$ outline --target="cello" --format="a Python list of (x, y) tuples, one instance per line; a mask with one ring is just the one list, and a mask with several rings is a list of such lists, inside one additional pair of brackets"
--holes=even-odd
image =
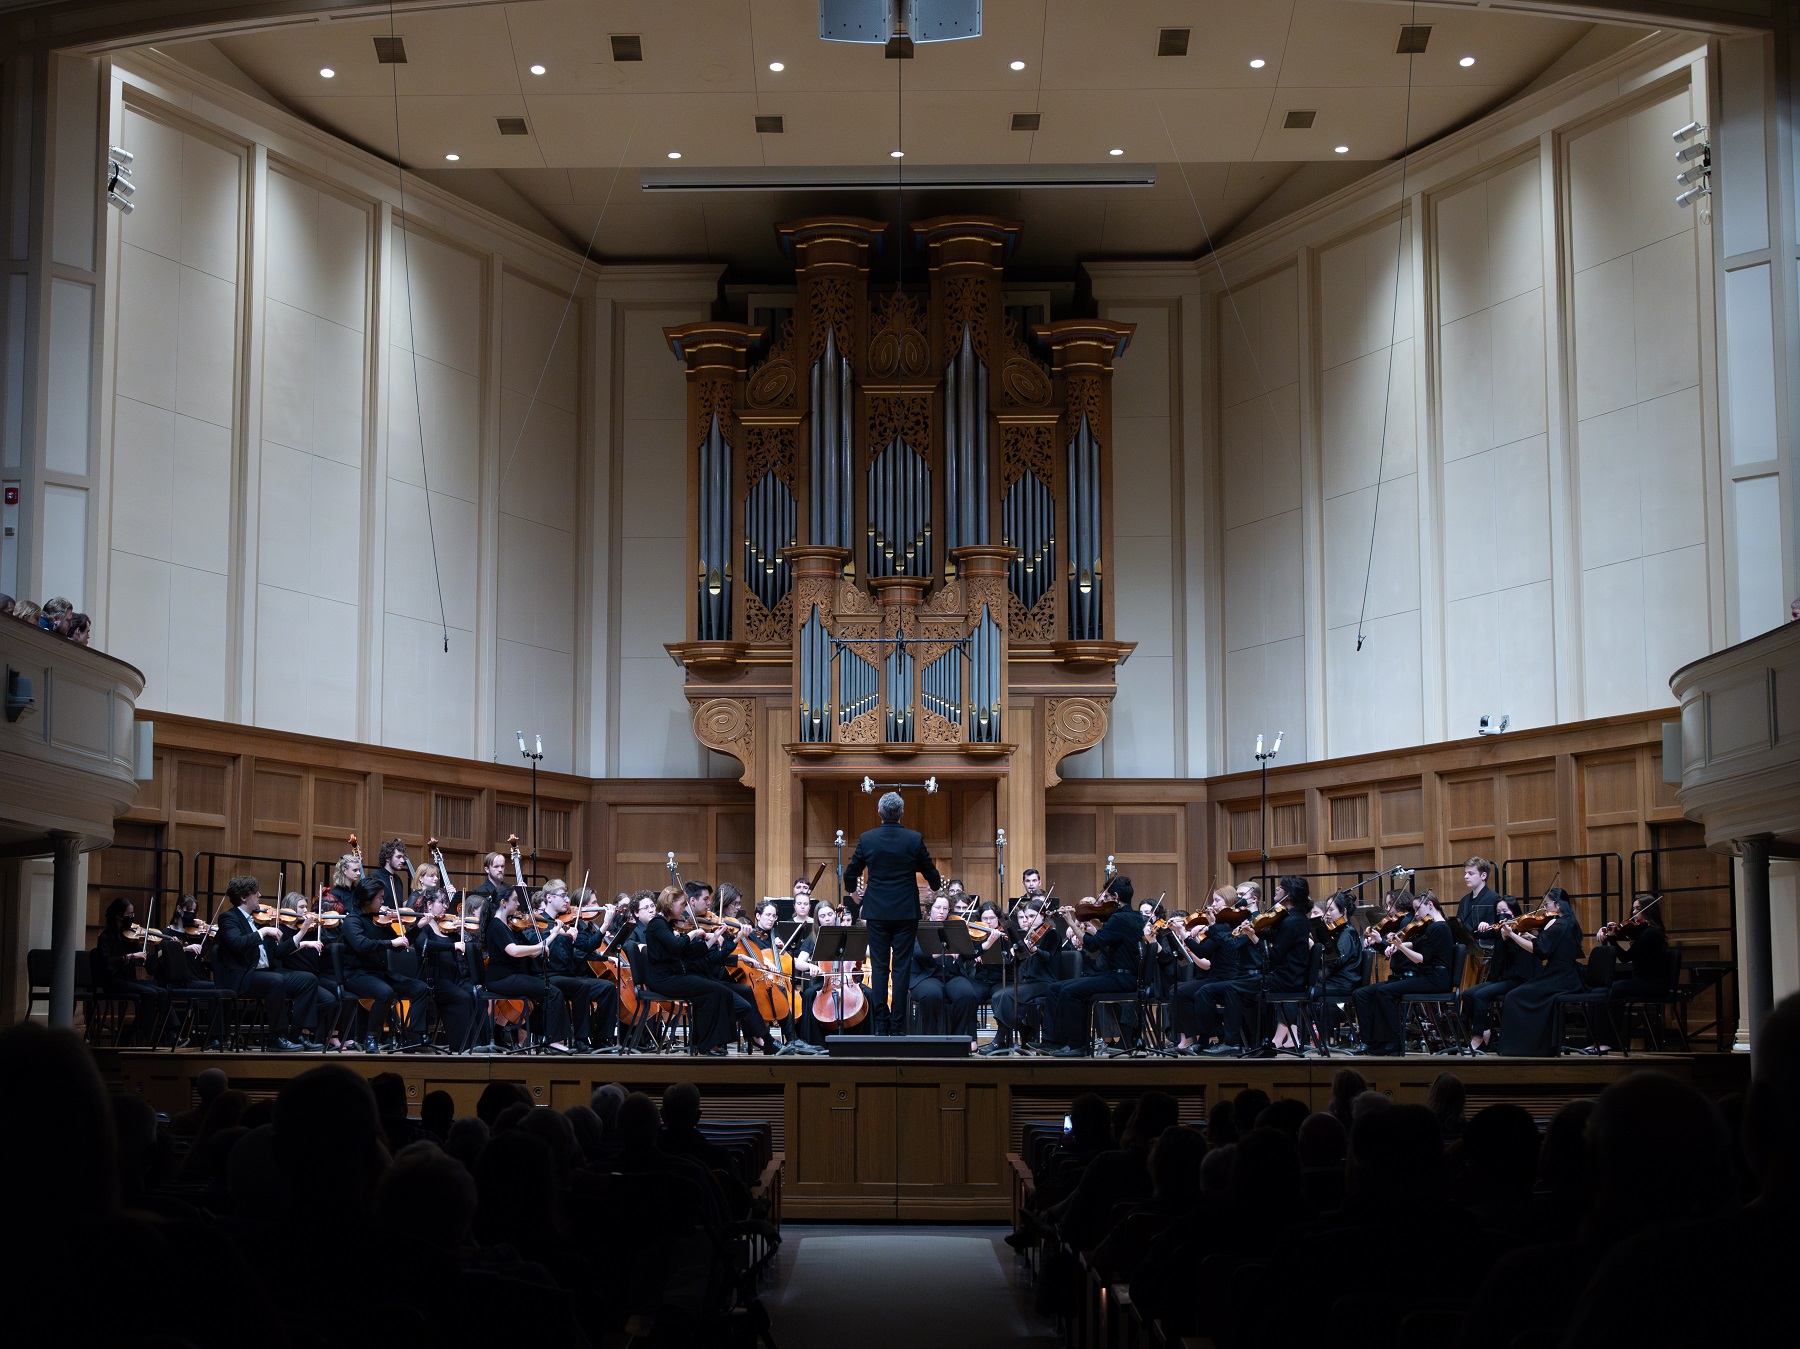
[(812, 1010), (813, 1017), (821, 1026), (845, 1029), (859, 1024), (867, 1017), (869, 1006), (863, 985), (858, 979), (858, 962), (840, 961), (817, 962), (825, 983), (815, 995)]
[[(786, 1024), (793, 1015), (793, 959), (778, 942), (772, 929), (767, 930), (770, 944), (766, 949), (751, 936), (752, 932), (762, 930), (739, 927), (737, 933), (736, 974), (748, 984), (759, 1011), (768, 1024)], [(759, 924), (764, 908), (757, 910)]]

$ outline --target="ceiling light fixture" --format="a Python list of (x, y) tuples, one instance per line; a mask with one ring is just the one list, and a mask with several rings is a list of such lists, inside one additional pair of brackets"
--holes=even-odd
[(1349, 147), (1346, 145), (1339, 145), (1334, 148), (1334, 152), (1341, 155), (1349, 153)]
[(678, 160), (682, 158), (682, 152), (672, 150), (668, 152), (666, 157), (671, 160)]
[(329, 66), (320, 68), (319, 75), (325, 79), (331, 79), (335, 77), (335, 70)]
[(784, 63), (780, 61), (773, 61), (769, 63), (768, 68), (771, 72), (778, 73), (782, 72), (785, 68)]
[(1122, 155), (1126, 152), (1121, 148), (1116, 147), (1109, 150), (1109, 155), (1115, 157), (1124, 156)]
[[(789, 167), (765, 166), (731, 168), (672, 166), (639, 170), (640, 188), (646, 192), (701, 192), (868, 191), (895, 188), (890, 171), (873, 165)], [(906, 189), (983, 190), (1057, 190), (1156, 186), (1155, 166), (1111, 161), (1104, 164), (1027, 164), (923, 166), (907, 169)]]
[(1010, 63), (1010, 69), (1014, 71), (1023, 71), (1026, 67), (1026, 63), (1021, 60), (1015, 60)]
[(1471, 67), (1476, 63), (1476, 59), (1472, 56), (1465, 56), (1458, 61), (1460, 66), (1466, 68)]
[(890, 157), (897, 159), (904, 158), (905, 151), (899, 149), (890, 151)]
[(1255, 58), (1250, 60), (1249, 64), (1252, 69), (1263, 69), (1267, 62), (1262, 58)]
[(452, 162), (456, 162), (460, 160), (460, 154), (452, 152), (450, 153), (446, 153), (444, 157), (446, 161)]
[(546, 72), (546, 67), (541, 64), (532, 64), (529, 68), (531, 74), (535, 76), (543, 76)]

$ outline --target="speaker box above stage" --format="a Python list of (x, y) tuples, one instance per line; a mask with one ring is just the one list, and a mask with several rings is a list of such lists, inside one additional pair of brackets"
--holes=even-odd
[(829, 1055), (835, 1057), (891, 1059), (936, 1058), (968, 1058), (970, 1051), (968, 1038), (954, 1035), (932, 1036), (827, 1035), (825, 1041)]

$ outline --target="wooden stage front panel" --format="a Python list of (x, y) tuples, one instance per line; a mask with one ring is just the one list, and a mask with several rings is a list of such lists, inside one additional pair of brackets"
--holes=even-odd
[(100, 1050), (100, 1065), (112, 1083), (171, 1113), (193, 1106), (193, 1077), (210, 1066), (225, 1069), (233, 1086), (256, 1097), (274, 1094), (284, 1081), (327, 1061), (367, 1074), (398, 1072), (415, 1107), (433, 1089), (449, 1091), (460, 1114), (472, 1114), (483, 1087), (495, 1080), (522, 1083), (538, 1103), (560, 1109), (587, 1101), (594, 1087), (613, 1082), (656, 1095), (673, 1083), (689, 1081), (701, 1087), (708, 1119), (767, 1121), (786, 1160), (782, 1213), (792, 1219), (1005, 1221), (1010, 1215), (1011, 1181), (1006, 1159), (1030, 1122), (1061, 1119), (1076, 1096), (1091, 1090), (1114, 1102), (1156, 1087), (1179, 1098), (1183, 1122), (1200, 1123), (1210, 1105), (1249, 1086), (1323, 1108), (1335, 1073), (1347, 1065), (1398, 1102), (1423, 1102), (1435, 1076), (1449, 1070), (1464, 1080), (1470, 1113), (1499, 1101), (1517, 1102), (1544, 1120), (1567, 1100), (1593, 1095), (1632, 1071), (1655, 1067), (1716, 1096), (1747, 1084), (1749, 1059), (1743, 1054), (1644, 1055), (1546, 1060), (1429, 1057), (1248, 1060), (1016, 1059), (897, 1060), (741, 1057), (701, 1060), (678, 1056), (585, 1057), (211, 1054)]

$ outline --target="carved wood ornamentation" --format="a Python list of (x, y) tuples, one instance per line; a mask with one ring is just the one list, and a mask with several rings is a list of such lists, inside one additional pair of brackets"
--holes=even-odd
[(697, 381), (697, 393), (700, 433), (704, 436), (714, 416), (717, 416), (725, 442), (735, 449), (739, 442), (733, 404), (733, 380), (727, 374), (709, 375)]
[(926, 335), (926, 314), (922, 304), (918, 299), (890, 294), (872, 319), (869, 358), (870, 374), (879, 379), (924, 378), (929, 368), (929, 347)]
[(988, 317), (994, 283), (986, 278), (962, 276), (949, 279), (945, 284), (944, 350), (939, 365), (947, 365), (960, 347), (965, 325), (971, 329), (971, 340), (975, 354), (985, 363), (992, 364), (988, 338)]
[(1009, 424), (1002, 427), (1001, 484), (1003, 492), (1028, 471), (1033, 472), (1046, 488), (1054, 489), (1054, 444), (1053, 427), (1044, 424), (1026, 425)]
[(745, 769), (740, 781), (753, 786), (756, 765), (755, 700), (750, 698), (711, 697), (703, 699), (690, 699), (695, 737), (709, 748), (738, 759)]
[(1001, 375), (1001, 389), (1007, 405), (1028, 407), (1049, 406), (1054, 392), (1051, 375), (1018, 337), (1016, 321), (1009, 314), (1004, 321), (1005, 353)]
[(1051, 586), (1030, 611), (1026, 610), (1021, 599), (1009, 591), (1007, 624), (1009, 637), (1016, 642), (1054, 642), (1060, 634), (1057, 624), (1056, 601), (1056, 587)]
[(836, 739), (839, 743), (876, 745), (882, 741), (884, 710), (879, 705), (853, 718), (850, 722), (841, 724), (836, 729)]
[(1054, 786), (1062, 780), (1056, 769), (1061, 760), (1071, 754), (1092, 747), (1102, 739), (1107, 729), (1112, 698), (1108, 696), (1072, 696), (1047, 699), (1045, 703), (1045, 758), (1046, 786)]
[(765, 473), (772, 472), (790, 491), (794, 491), (797, 428), (792, 426), (753, 426), (748, 429), (745, 480), (746, 487), (756, 484)]
[(897, 434), (909, 447), (929, 462), (932, 440), (930, 394), (922, 392), (918, 394), (896, 395), (871, 394), (866, 400), (868, 423), (867, 443), (872, 457), (891, 444)]
[(744, 600), (742, 631), (748, 642), (787, 645), (791, 643), (793, 632), (793, 594), (791, 590), (778, 601), (773, 611), (766, 609), (751, 588), (739, 587)]
[(918, 743), (937, 745), (960, 744), (965, 738), (962, 728), (929, 708), (922, 705), (917, 708), (914, 724), (914, 736)]
[(753, 370), (747, 382), (746, 402), (752, 408), (775, 409), (792, 407), (798, 390), (798, 377), (793, 358), (794, 324), (791, 317), (783, 322), (780, 336), (767, 358)]
[(1065, 422), (1068, 436), (1072, 437), (1078, 429), (1083, 412), (1087, 415), (1091, 431), (1098, 443), (1105, 444), (1107, 427), (1101, 415), (1102, 403), (1102, 382), (1099, 375), (1083, 371), (1069, 374), (1065, 380)]
[(848, 360), (855, 361), (855, 313), (854, 292), (851, 280), (848, 276), (829, 275), (813, 278), (807, 292), (810, 305), (810, 348), (808, 362), (816, 361), (824, 351), (827, 332), (835, 332), (837, 348)]

